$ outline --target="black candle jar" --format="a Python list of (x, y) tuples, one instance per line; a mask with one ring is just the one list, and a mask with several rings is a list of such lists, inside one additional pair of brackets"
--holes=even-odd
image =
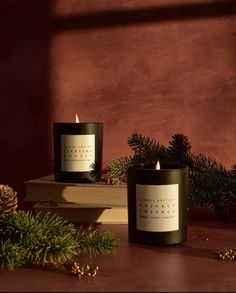
[(187, 205), (189, 168), (187, 166), (161, 165), (160, 171), (155, 169), (155, 164), (151, 165), (135, 165), (128, 168), (127, 186), (128, 190), (128, 227), (129, 241), (134, 243), (156, 245), (167, 245), (178, 244), (187, 240)]
[(99, 181), (101, 179), (102, 171), (102, 159), (103, 137), (103, 123), (92, 122), (88, 123), (54, 123), (54, 165), (55, 181), (64, 182), (87, 183)]

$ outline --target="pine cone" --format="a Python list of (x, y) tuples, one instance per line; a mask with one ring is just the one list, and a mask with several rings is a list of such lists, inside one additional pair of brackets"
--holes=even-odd
[(16, 210), (18, 201), (17, 196), (17, 192), (13, 190), (10, 186), (1, 184), (0, 187), (0, 220), (4, 218), (8, 215), (14, 213)]
[(228, 192), (223, 192), (219, 194), (216, 198), (215, 203), (214, 201), (214, 206), (218, 215), (223, 218), (226, 219), (232, 220), (236, 220), (236, 195), (235, 195), (230, 191)]

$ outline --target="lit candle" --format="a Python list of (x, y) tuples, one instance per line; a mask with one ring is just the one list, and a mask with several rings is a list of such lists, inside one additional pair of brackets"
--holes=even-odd
[(76, 123), (54, 123), (54, 165), (55, 181), (67, 182), (86, 183), (95, 182), (100, 180), (102, 172), (102, 158), (103, 136), (103, 123), (93, 122), (83, 123), (79, 122), (78, 116), (76, 113)]
[(128, 223), (129, 241), (142, 244), (161, 245), (177, 244), (185, 241), (187, 237), (187, 205), (188, 183), (188, 166), (162, 165), (158, 162), (157, 163), (148, 165), (136, 165), (128, 167), (128, 178), (127, 182), (128, 192)]

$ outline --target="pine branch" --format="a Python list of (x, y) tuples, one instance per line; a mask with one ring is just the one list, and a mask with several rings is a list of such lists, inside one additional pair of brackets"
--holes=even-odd
[(56, 265), (65, 263), (77, 257), (82, 253), (86, 252), (86, 249), (91, 252), (91, 255), (108, 254), (112, 252), (116, 244), (115, 237), (111, 232), (98, 231), (94, 230), (84, 231), (81, 235), (75, 227), (75, 226), (56, 214), (46, 213), (44, 216), (39, 213), (35, 216), (32, 212), (28, 211), (28, 212), (19, 210), (14, 213), (9, 215), (0, 221), (0, 233), (1, 237), (0, 248), (0, 264), (1, 268), (12, 269), (20, 266), (27, 262), (37, 264), (44, 265), (48, 263)]
[(133, 133), (128, 139), (128, 143), (134, 152), (133, 156), (123, 158), (111, 161), (109, 163), (110, 172), (108, 174), (114, 183), (116, 179), (119, 181), (127, 182), (127, 169), (130, 165), (154, 163), (158, 160), (163, 163), (168, 163), (180, 165), (185, 165), (189, 167), (189, 206), (208, 205), (215, 202), (215, 200), (219, 193), (226, 192), (231, 192), (236, 195), (236, 165), (234, 165), (230, 171), (225, 168), (222, 163), (209, 156), (204, 155), (200, 153), (198, 154), (191, 152), (191, 146), (186, 135), (180, 133), (173, 135), (168, 147), (159, 144), (155, 140), (137, 133)]
[(128, 166), (132, 164), (131, 162), (131, 158), (126, 157), (122, 157), (116, 160), (112, 160), (107, 163), (107, 169), (108, 183), (111, 184), (115, 184), (117, 185), (126, 182), (127, 176), (127, 170)]
[(233, 179), (234, 179), (235, 185), (236, 183), (236, 164), (235, 164), (231, 167), (230, 172), (230, 173)]
[(5, 269), (5, 268), (11, 271), (15, 268), (20, 267), (26, 263), (26, 252), (24, 248), (21, 245), (12, 243), (9, 238), (5, 241), (1, 240), (0, 243), (0, 265), (1, 269)]
[(189, 191), (190, 206), (209, 205), (214, 203), (219, 194), (223, 192), (227, 192), (231, 191), (236, 195), (236, 185), (231, 172), (226, 169), (223, 164), (212, 158), (204, 155), (200, 153), (201, 154), (191, 154), (190, 177), (190, 182), (189, 186), (190, 192)]
[(188, 139), (184, 134), (178, 133), (172, 136), (172, 140), (170, 141), (169, 142), (168, 152), (170, 157), (169, 161), (173, 162), (174, 164), (185, 165), (190, 165), (192, 161), (191, 160), (190, 149), (191, 151), (191, 146)]
[(114, 252), (114, 248), (115, 246), (116, 248), (118, 239), (117, 238), (114, 234), (108, 231), (103, 231), (98, 229), (94, 229), (94, 227), (89, 225), (89, 229), (84, 230), (83, 226), (80, 229), (77, 236), (79, 240), (80, 250), (82, 254), (89, 255), (90, 257), (94, 257), (100, 254), (105, 254), (109, 255), (113, 253)]
[(36, 220), (39, 224), (41, 229), (40, 234), (38, 238), (38, 243), (32, 247), (29, 257), (33, 263), (40, 264), (52, 263), (53, 264), (62, 264), (73, 257), (79, 254), (79, 247), (78, 242), (76, 238), (76, 230), (73, 224), (67, 222), (67, 221), (56, 214), (53, 214), (49, 212), (42, 216), (39, 212), (36, 216)]
[(181, 133), (178, 133), (174, 135), (173, 134), (171, 142), (170, 140), (169, 142), (170, 146), (168, 147), (168, 151), (169, 150), (174, 153), (186, 155), (190, 152), (191, 148), (191, 146), (187, 137), (187, 136)]
[(224, 167), (222, 163), (218, 162), (217, 160), (205, 155), (200, 153), (198, 154), (193, 153), (191, 154), (192, 162), (192, 167), (194, 171), (198, 171), (202, 172), (208, 170), (214, 171), (219, 173), (222, 174), (226, 173), (227, 172), (225, 167)]
[(157, 148), (157, 144), (155, 140), (148, 137), (143, 136), (140, 134), (136, 133), (132, 133), (130, 137), (128, 137), (128, 143), (132, 150), (136, 153), (143, 154), (141, 153), (146, 153), (152, 151)]
[(228, 192), (233, 189), (232, 188), (231, 184), (232, 180), (231, 176), (230, 176), (226, 174), (224, 175), (226, 176), (220, 175), (214, 171), (210, 171), (208, 170), (204, 172), (199, 172), (195, 174), (194, 178), (190, 178), (189, 191), (189, 207), (193, 206), (210, 205), (214, 203), (218, 195), (223, 192)]
[(134, 152), (134, 154), (131, 161), (132, 164), (140, 163), (140, 162), (144, 164), (152, 163), (162, 158), (162, 162), (166, 162), (168, 158), (167, 157), (167, 149), (162, 145), (161, 145), (155, 141), (157, 140), (152, 139), (149, 137), (142, 136), (141, 134), (136, 133), (132, 133), (128, 140), (127, 140), (129, 145), (132, 149)]
[(73, 256), (78, 254), (78, 249), (79, 249), (76, 237), (76, 229), (69, 223), (55, 214), (48, 213), (44, 216), (42, 218), (39, 212), (35, 217), (31, 211), (26, 212), (21, 210), (11, 215), (1, 223), (1, 233), (3, 242), (9, 239), (13, 245), (18, 245), (25, 250), (25, 256), (29, 262), (43, 265), (47, 263), (59, 264), (62, 263)]

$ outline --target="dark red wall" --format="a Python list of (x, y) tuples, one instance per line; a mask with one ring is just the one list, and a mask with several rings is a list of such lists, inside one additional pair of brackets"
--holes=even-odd
[(53, 173), (52, 128), (53, 122), (73, 122), (77, 112), (81, 122), (95, 121), (104, 122), (104, 145), (103, 156), (104, 168), (107, 161), (131, 153), (126, 141), (132, 132), (137, 132), (154, 138), (166, 146), (172, 135), (179, 132), (187, 135), (192, 145), (192, 150), (212, 156), (229, 168), (236, 162), (236, 117), (235, 113), (236, 97), (236, 1), (214, 1), (146, 0), (142, 1), (128, 0), (111, 1), (63, 0), (46, 1), (30, 0), (5, 0), (1, 2), (0, 17), (0, 87), (1, 103), (0, 126), (0, 152), (1, 156), (0, 175), (0, 183), (12, 185), (18, 192), (21, 199), (24, 195), (25, 189), (23, 181)]

